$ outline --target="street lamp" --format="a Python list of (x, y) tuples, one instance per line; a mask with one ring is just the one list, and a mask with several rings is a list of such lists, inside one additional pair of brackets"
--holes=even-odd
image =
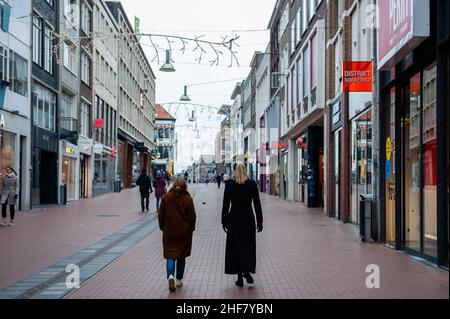
[(174, 67), (171, 62), (170, 51), (171, 50), (166, 50), (166, 61), (165, 63), (160, 69), (161, 72), (174, 72), (176, 71)]
[(184, 94), (181, 96), (180, 101), (185, 102), (190, 102), (191, 100), (187, 94), (187, 86), (184, 86)]

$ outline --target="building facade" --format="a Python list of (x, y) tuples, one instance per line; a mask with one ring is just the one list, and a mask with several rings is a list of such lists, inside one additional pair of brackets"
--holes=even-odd
[(291, 201), (295, 201), (310, 207), (324, 206), (325, 176), (324, 129), (325, 85), (325, 6), (324, 1), (291, 1), (289, 5), (288, 32), (289, 40), (288, 51), (288, 67), (285, 77), (285, 101), (284, 106), (281, 110), (281, 142), (283, 149), (280, 160), (282, 196)]
[[(449, 167), (449, 44), (449, 2), (436, 0), (424, 1), (410, 0), (395, 9), (407, 13), (397, 28), (390, 29), (387, 23), (390, 17), (380, 17), (380, 27), (378, 31), (378, 49), (377, 66), (379, 82), (378, 96), (380, 107), (379, 138), (379, 202), (377, 223), (380, 240), (396, 249), (404, 250), (442, 265), (448, 267)], [(380, 10), (387, 9), (388, 3), (379, 0)]]
[(31, 80), (31, 91), (32, 143), (31, 148), (32, 158), (31, 199), (32, 207), (51, 204), (56, 204), (60, 202), (60, 196), (59, 179), (60, 163), (58, 159), (59, 143), (59, 113), (58, 103), (60, 74), (59, 69), (61, 61), (56, 45), (57, 41), (53, 36), (59, 34), (60, 10), (60, 1), (32, 0), (32, 21), (31, 26), (32, 48), (31, 59), (32, 63)]
[(94, 114), (93, 109), (94, 96), (93, 92), (94, 68), (92, 56), (94, 56), (93, 43), (93, 10), (94, 4), (92, 0), (80, 0), (80, 26), (79, 30), (80, 38), (80, 57), (79, 70), (80, 74), (79, 79), (80, 86), (79, 91), (80, 99), (78, 111), (78, 125), (79, 129), (78, 138), (78, 145), (80, 156), (79, 198), (85, 198), (92, 197), (93, 193), (92, 182), (94, 175), (93, 133)]
[(64, 39), (60, 39), (61, 45), (57, 46), (60, 65), (58, 69), (59, 74), (58, 115), (59, 138), (58, 147), (58, 161), (60, 164), (58, 168), (59, 184), (61, 192), (65, 196), (60, 198), (60, 202), (78, 200), (80, 195), (80, 151), (78, 145), (79, 126), (80, 84), (80, 43), (78, 39), (80, 32), (80, 0), (74, 0), (60, 2), (59, 11), (59, 33), (65, 35)]
[(31, 204), (30, 180), (31, 152), (31, 99), (32, 95), (30, 78), (31, 68), (30, 56), (31, 42), (29, 25), (31, 20), (31, 1), (9, 0), (0, 2), (0, 13), (1, 17), (0, 34), (0, 151), (0, 179), (4, 176), (6, 167), (12, 167), (18, 173), (19, 185), (18, 209), (29, 209)]
[(164, 171), (168, 173), (172, 176), (174, 175), (174, 167), (177, 145), (177, 141), (175, 133), (175, 127), (176, 119), (170, 114), (160, 105), (156, 104), (155, 109), (156, 138), (157, 155), (156, 159), (152, 160), (151, 166), (151, 170), (154, 176), (157, 171)]
[[(94, 144), (93, 148), (94, 166), (94, 173), (92, 185), (93, 192), (93, 196), (99, 195), (114, 191), (114, 186), (117, 179), (117, 151), (118, 91), (118, 40), (114, 37), (106, 36), (94, 37), (93, 46), (94, 73), (93, 80), (93, 115), (94, 121), (93, 136)], [(94, 32), (101, 34), (117, 34), (119, 31), (119, 27), (111, 12), (105, 2), (100, 0), (93, 0), (93, 7)]]
[(270, 100), (270, 74), (269, 70), (270, 58), (270, 46), (268, 46), (259, 64), (256, 72), (255, 81), (256, 88), (255, 95), (255, 110), (256, 126), (255, 137), (256, 157), (258, 177), (258, 187), (261, 192), (266, 192), (268, 188), (268, 180), (269, 172), (267, 164), (268, 162), (268, 144), (269, 146), (267, 127), (267, 119), (266, 112), (268, 108)]
[(112, 1), (106, 1), (107, 5), (111, 11), (118, 26), (120, 35), (119, 63), (118, 116), (119, 160), (118, 173), (124, 187), (134, 186), (141, 169), (150, 167), (151, 152), (156, 146), (153, 140), (155, 129), (154, 109), (155, 105), (155, 76), (143, 50), (127, 16), (120, 2)]

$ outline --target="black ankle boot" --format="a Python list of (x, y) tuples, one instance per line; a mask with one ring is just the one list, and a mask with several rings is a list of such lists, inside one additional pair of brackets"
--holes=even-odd
[(243, 279), (242, 275), (238, 275), (238, 280), (236, 281), (236, 285), (239, 287), (243, 287)]
[(244, 276), (245, 277), (248, 284), (253, 284), (254, 282), (254, 280), (250, 273), (245, 273)]

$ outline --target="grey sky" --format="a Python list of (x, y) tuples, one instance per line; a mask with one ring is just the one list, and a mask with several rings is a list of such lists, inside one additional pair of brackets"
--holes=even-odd
[[(239, 35), (237, 54), (240, 65), (229, 68), (230, 60), (229, 54), (225, 51), (220, 61), (220, 65), (211, 67), (208, 62), (215, 57), (211, 52), (205, 55), (200, 65), (195, 60), (199, 54), (186, 51), (184, 55), (179, 51), (181, 47), (180, 42), (174, 42), (173, 47), (173, 55), (174, 65), (176, 69), (176, 73), (163, 73), (159, 71), (162, 62), (158, 65), (156, 61), (152, 62), (152, 67), (157, 79), (156, 101), (160, 103), (178, 102), (183, 92), (183, 86), (192, 84), (241, 78), (245, 78), (249, 72), (249, 64), (255, 51), (265, 51), (269, 40), (269, 33), (266, 29), (276, 0), (174, 0), (158, 1), (122, 0), (123, 5), (129, 17), (133, 22), (136, 15), (140, 18), (140, 27), (141, 33), (153, 33), (185, 36), (190, 37), (197, 35), (204, 35), (204, 39), (215, 41), (220, 41), (222, 36), (232, 37), (234, 33)], [(197, 113), (198, 120), (197, 124), (200, 132), (200, 138), (194, 138), (193, 123), (188, 121), (187, 116), (188, 110), (180, 108), (175, 105), (169, 109), (174, 114), (178, 107), (177, 117), (177, 130), (179, 139), (177, 171), (184, 169), (191, 163), (192, 158), (197, 159), (200, 154), (214, 154), (214, 139), (219, 127), (220, 117), (205, 110), (203, 114)], [(230, 102), (230, 96), (235, 85), (238, 80), (234, 81), (192, 87), (187, 90), (193, 104), (213, 105), (217, 107)], [(142, 37), (141, 41), (149, 60), (152, 61), (155, 55), (148, 39)], [(164, 48), (169, 47), (164, 39), (155, 40), (155, 43)]]

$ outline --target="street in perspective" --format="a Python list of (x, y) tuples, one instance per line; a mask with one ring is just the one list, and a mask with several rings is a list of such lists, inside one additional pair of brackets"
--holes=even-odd
[(276, 300), (449, 299), (449, 82), (450, 74), (449, 33), (450, 2), (446, 0), (313, 0), (183, 1), (83, 0), (0, 0), (0, 194), (2, 215), (0, 221), (0, 299), (135, 299), (170, 300), (174, 306), (167, 313), (208, 317), (233, 315), (272, 315), (278, 312)]

